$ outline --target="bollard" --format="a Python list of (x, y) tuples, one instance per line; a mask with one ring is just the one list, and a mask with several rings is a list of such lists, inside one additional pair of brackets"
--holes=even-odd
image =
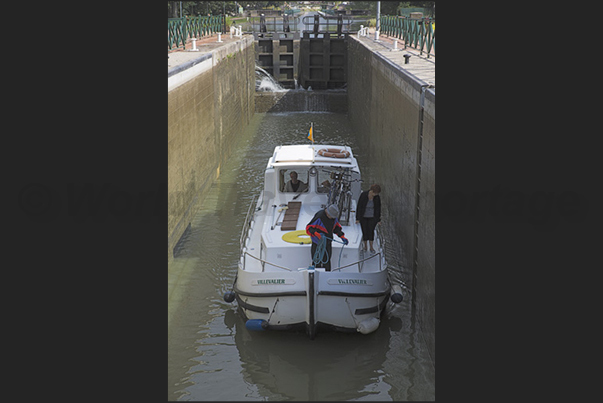
[(376, 30), (375, 33), (375, 41), (379, 41), (379, 31)]
[(218, 38), (217, 42), (223, 42), (221, 39), (221, 33), (218, 33)]
[(359, 35), (362, 36), (364, 36), (364, 26), (362, 25), (360, 25)]
[(409, 59), (411, 56), (410, 54), (406, 54), (402, 56), (405, 58), (405, 64), (409, 64)]
[(394, 39), (394, 50), (397, 50), (398, 49), (397, 45), (398, 39)]
[(191, 51), (195, 52), (200, 50), (196, 48), (196, 42), (197, 38), (191, 38), (192, 42), (192, 49), (188, 50)]

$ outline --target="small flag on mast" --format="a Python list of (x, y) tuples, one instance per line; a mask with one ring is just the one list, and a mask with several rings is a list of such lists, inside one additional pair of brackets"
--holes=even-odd
[(313, 124), (312, 122), (307, 138), (313, 142), (311, 143), (314, 143), (313, 134)]

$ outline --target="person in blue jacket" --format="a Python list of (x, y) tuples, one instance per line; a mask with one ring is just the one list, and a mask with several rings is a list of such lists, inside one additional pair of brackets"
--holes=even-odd
[(326, 271), (331, 271), (331, 265), (330, 261), (332, 252), (332, 244), (333, 234), (337, 234), (342, 240), (345, 246), (349, 243), (338, 220), (339, 210), (337, 206), (333, 204), (326, 208), (317, 212), (310, 222), (306, 225), (306, 233), (310, 236), (312, 241), (311, 250), (311, 255), (313, 260), (317, 247), (323, 236), (326, 236), (331, 239), (326, 239), (326, 244), (325, 246), (328, 257), (326, 263), (318, 262), (315, 267), (324, 267)]

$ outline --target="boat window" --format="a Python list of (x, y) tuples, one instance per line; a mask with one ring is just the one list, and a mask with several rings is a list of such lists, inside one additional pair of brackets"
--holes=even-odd
[[(309, 176), (307, 168), (295, 168), (291, 169), (281, 169), (279, 173), (279, 188), (281, 192), (291, 192), (295, 193), (304, 192), (308, 192), (309, 188)], [(296, 186), (291, 183), (291, 173), (294, 172), (297, 174), (297, 180), (299, 184), (295, 190)]]
[(318, 172), (318, 185), (317, 192), (320, 193), (328, 193), (330, 188), (330, 172), (327, 171), (323, 169), (319, 169)]

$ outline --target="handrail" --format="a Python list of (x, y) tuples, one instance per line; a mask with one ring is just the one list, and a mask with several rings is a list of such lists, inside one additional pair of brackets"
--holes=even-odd
[[(248, 23), (242, 22), (242, 25), (246, 25), (247, 32), (264, 32), (269, 33), (278, 32), (299, 32), (299, 23), (300, 17), (292, 16), (288, 16), (287, 22), (282, 16), (255, 16), (249, 18), (247, 22)], [(267, 29), (264, 31), (263, 28)]]
[[(326, 16), (321, 16), (318, 14), (310, 16), (306, 15), (302, 19), (304, 26), (303, 33), (313, 33), (317, 34), (322, 33), (322, 34), (327, 33), (331, 34), (338, 33), (350, 33), (354, 19), (350, 18), (344, 18), (341, 16), (336, 17)], [(337, 23), (339, 20), (342, 24)], [(321, 17), (323, 21), (321, 22)], [(338, 19), (341, 17), (341, 20)]]
[[(362, 263), (375, 257), (380, 256), (381, 256), (381, 252), (377, 252), (373, 255), (367, 258), (354, 262), (347, 265), (336, 268), (331, 270), (331, 271), (335, 271), (340, 270), (344, 268), (352, 266), (357, 264), (359, 273), (362, 272), (361, 269), (360, 263)], [(379, 270), (380, 272), (382, 268), (381, 263), (381, 259), (379, 259)]]
[(265, 260), (259, 258), (252, 255), (246, 251), (245, 251), (244, 255), (247, 255), (261, 262), (261, 263), (265, 263), (262, 266), (262, 272), (264, 272), (264, 265), (266, 264), (268, 264), (275, 267), (289, 271), (294, 271), (294, 270), (281, 266), (271, 263)]
[(218, 15), (216, 16), (208, 16), (188, 17), (168, 19), (168, 51), (184, 47), (190, 37), (200, 38), (211, 35), (217, 32), (223, 32), (225, 21), (225, 15)]
[(242, 249), (244, 246), (244, 240), (248, 232), (251, 220), (250, 219), (250, 214), (256, 198), (254, 195), (248, 209), (241, 233), (240, 242), (240, 248)]
[[(373, 255), (361, 260), (331, 270), (332, 272), (340, 270), (344, 268), (349, 267), (354, 265), (358, 265), (358, 269), (359, 273), (362, 272), (360, 264), (368, 260), (372, 259), (376, 257), (381, 256), (381, 252), (378, 252)], [(268, 264), (275, 267), (289, 271), (295, 271), (292, 269), (286, 268), (259, 258), (250, 254), (249, 252), (245, 251), (244, 254), (249, 256), (253, 258), (262, 263), (263, 263), (262, 268), (262, 272), (264, 272), (264, 268), (265, 264)], [(381, 259), (379, 259), (379, 271), (381, 271), (382, 267), (381, 263)], [(244, 263), (243, 264), (243, 270), (245, 270)], [(242, 261), (245, 262), (245, 260)]]
[(418, 19), (402, 16), (389, 16), (385, 15), (380, 17), (380, 34), (390, 36), (404, 41), (404, 49), (410, 47), (419, 50), (421, 55), (425, 52), (428, 58), (435, 55), (435, 19), (427, 17)]

